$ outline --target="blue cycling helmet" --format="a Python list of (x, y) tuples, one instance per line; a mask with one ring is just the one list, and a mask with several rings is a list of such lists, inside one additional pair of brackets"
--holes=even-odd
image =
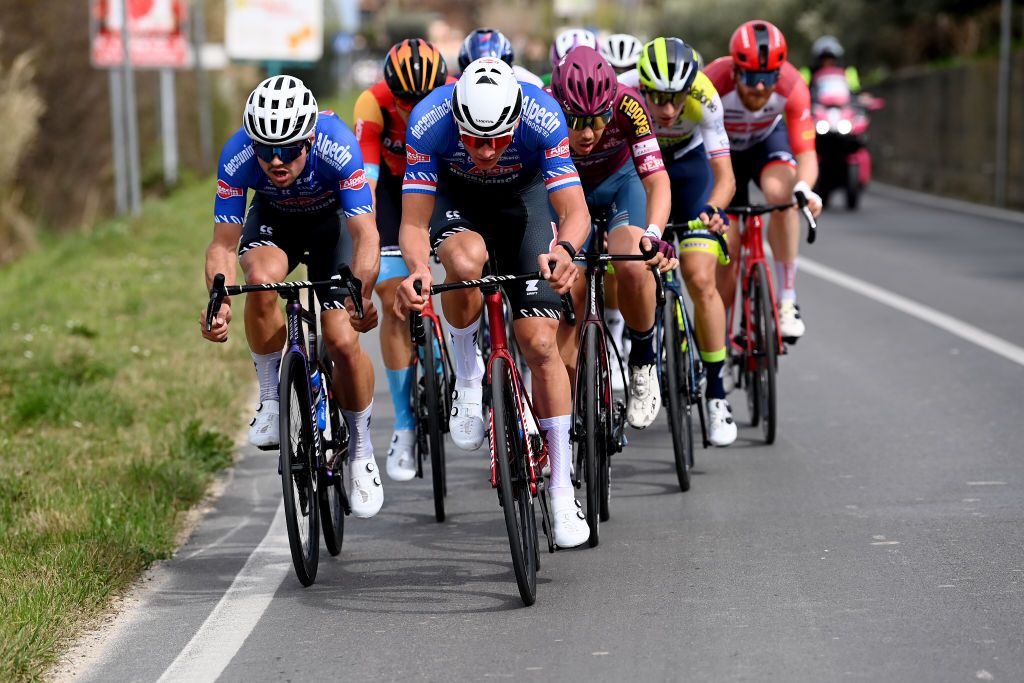
[(511, 66), (515, 55), (511, 43), (506, 36), (496, 29), (488, 28), (478, 28), (467, 35), (461, 46), (458, 59), (460, 70), (464, 71), (470, 63), (482, 57), (497, 57)]

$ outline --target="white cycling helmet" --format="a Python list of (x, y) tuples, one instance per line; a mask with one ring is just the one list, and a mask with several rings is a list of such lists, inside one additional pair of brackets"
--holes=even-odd
[(246, 133), (256, 143), (271, 146), (285, 145), (309, 138), (314, 132), (318, 115), (317, 103), (311, 91), (297, 78), (285, 74), (268, 78), (259, 84), (248, 97), (243, 116), (243, 125)]
[(576, 47), (583, 45), (590, 47), (596, 50), (600, 49), (599, 48), (597, 39), (594, 33), (586, 29), (580, 28), (570, 28), (559, 33), (556, 37), (550, 49), (550, 58), (552, 65), (556, 64), (571, 50)]
[(642, 51), (643, 43), (636, 37), (629, 34), (617, 33), (608, 36), (601, 40), (600, 51), (602, 55), (611, 65), (615, 70), (620, 71), (635, 68)]
[(500, 59), (492, 57), (484, 57), (471, 62), (458, 80), (452, 96), (452, 112), (461, 132), (476, 137), (490, 138), (512, 133), (519, 123), (523, 101), (522, 90), (510, 65)]

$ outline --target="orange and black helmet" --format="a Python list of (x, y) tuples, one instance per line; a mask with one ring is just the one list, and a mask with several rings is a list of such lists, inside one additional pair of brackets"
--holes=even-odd
[(415, 101), (423, 98), (435, 88), (445, 83), (447, 78), (447, 68), (446, 63), (436, 46), (423, 39), (414, 38), (404, 40), (391, 47), (384, 61), (384, 81), (394, 96), (402, 99)]

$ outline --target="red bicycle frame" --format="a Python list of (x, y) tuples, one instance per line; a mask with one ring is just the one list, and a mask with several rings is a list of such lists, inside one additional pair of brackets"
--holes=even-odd
[[(753, 340), (750, 288), (751, 275), (755, 264), (759, 263), (764, 264), (767, 277), (773, 316), (776, 322), (777, 348), (781, 354), (786, 352), (781, 335), (778, 329), (778, 313), (773, 278), (765, 256), (763, 245), (763, 221), (760, 214), (748, 215), (741, 224), (738, 216), (731, 215), (730, 220), (745, 226), (741, 231), (740, 257), (737, 269), (742, 301), (745, 348), (741, 347), (730, 337), (730, 345), (735, 350), (742, 351), (746, 357), (747, 370), (752, 371), (756, 370), (757, 359), (751, 347)], [(735, 306), (728, 306), (726, 330), (733, 330)]]

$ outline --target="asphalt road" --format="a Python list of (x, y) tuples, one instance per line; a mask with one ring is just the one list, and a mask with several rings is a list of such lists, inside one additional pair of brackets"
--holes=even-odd
[[(304, 590), (292, 574), (279, 508), (280, 486), (272, 456), (247, 451), (211, 512), (177, 556), (156, 571), (138, 603), (110, 630), (79, 677), (85, 680), (478, 680), (492, 677), (522, 680), (935, 681), (1024, 681), (1024, 460), (1018, 434), (1024, 423), (1024, 264), (1024, 223), (1003, 222), (869, 194), (860, 213), (827, 212), (797, 283), (808, 334), (781, 362), (779, 440), (769, 448), (747, 424), (743, 396), (732, 397), (742, 429), (734, 447), (697, 453), (698, 467), (690, 493), (678, 492), (665, 422), (629, 435), (631, 445), (613, 461), (613, 514), (598, 548), (543, 555), (536, 606), (522, 608), (510, 566), (505, 532), (483, 455), (450, 450), (449, 522), (433, 522), (429, 479), (396, 485), (385, 478), (386, 507), (374, 520), (349, 519), (341, 558), (322, 557), (317, 583)], [(945, 328), (897, 308), (836, 283), (835, 270), (944, 314)], [(388, 399), (379, 393), (374, 431), (380, 465), (390, 433)], [(1000, 352), (976, 344), (978, 329), (1009, 342)]]

